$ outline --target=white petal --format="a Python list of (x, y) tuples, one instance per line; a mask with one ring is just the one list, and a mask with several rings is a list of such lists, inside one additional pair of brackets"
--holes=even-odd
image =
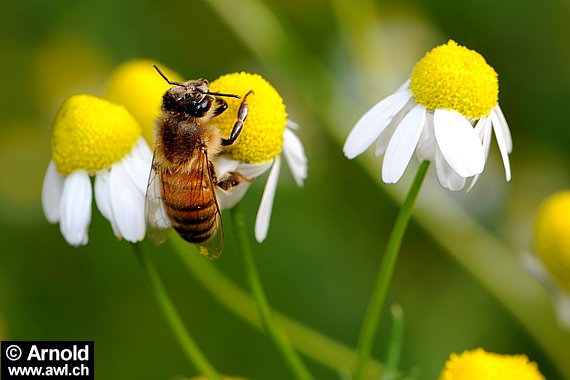
[(300, 128), (299, 124), (289, 119), (287, 119), (286, 124), (286, 128), (292, 129), (297, 131), (301, 129)]
[(374, 152), (375, 156), (379, 156), (385, 153), (387, 149), (389, 143), (396, 129), (400, 124), (404, 118), (414, 107), (418, 105), (412, 97), (408, 101), (400, 110), (390, 121), (386, 127), (382, 132), (376, 141)]
[[(475, 130), (478, 136), (482, 141), (485, 158), (485, 160), (487, 159), (490, 147), (492, 131), (491, 121), (489, 117), (481, 118), (475, 127)], [(480, 172), (479, 174), (475, 175), (472, 180), (467, 190), (465, 191), (469, 192), (473, 189), (478, 180), (480, 176)]]
[(251, 183), (247, 181), (243, 181), (237, 186), (227, 191), (222, 190), (218, 188), (215, 189), (218, 202), (220, 209), (229, 209), (234, 207), (238, 203), (239, 203), (246, 193)]
[(107, 168), (98, 172), (95, 179), (95, 183), (94, 187), (96, 204), (98, 208), (101, 213), (111, 224), (114, 234), (118, 237), (122, 237), (117, 227), (112, 211), (110, 192), (110, 172)]
[(127, 173), (133, 182), (143, 194), (146, 193), (152, 161), (152, 153), (145, 140), (141, 137), (135, 145), (130, 153), (121, 160), (122, 164), (125, 168)]
[(51, 223), (55, 223), (59, 221), (60, 217), (59, 211), (64, 182), (64, 178), (57, 170), (53, 161), (50, 161), (45, 176), (42, 189), (42, 207), (47, 220)]
[(383, 162), (382, 171), (382, 178), (385, 183), (396, 183), (401, 177), (410, 161), (424, 127), (426, 116), (426, 109), (420, 105), (416, 105), (403, 119), (399, 126), (398, 126), (389, 142)]
[(294, 178), (298, 186), (302, 186), (304, 181), (307, 177), (308, 166), (304, 148), (299, 138), (290, 130), (286, 129), (283, 136), (283, 151), (289, 167)]
[(493, 110), (498, 118), (501, 127), (504, 135), (508, 153), (510, 154), (512, 151), (512, 138), (508, 124), (504, 115), (499, 105), (497, 105)]
[(363, 153), (376, 139), (382, 132), (391, 120), (408, 101), (411, 97), (411, 92), (407, 90), (401, 92), (395, 93), (382, 100), (374, 106), (360, 118), (350, 133), (344, 145), (343, 151), (346, 157), (351, 159)]
[(554, 301), (556, 309), (558, 320), (561, 326), (570, 331), (570, 297), (564, 293), (559, 290), (555, 295)]
[(501, 124), (496, 113), (492, 109), (491, 114), (491, 120), (493, 124), (493, 129), (502, 158), (505, 170), (506, 181), (510, 181), (511, 177), (510, 163), (508, 155), (509, 151), (508, 146), (508, 138), (504, 134), (504, 128), (501, 127)]
[(419, 162), (426, 161), (435, 161), (435, 153), (436, 145), (434, 133), (433, 111), (426, 111), (426, 116), (425, 125), (422, 131), (416, 150), (416, 155)]
[(260, 242), (264, 241), (268, 232), (274, 198), (278, 181), (280, 169), (280, 157), (277, 156), (271, 169), (263, 194), (256, 218), (255, 229), (255, 236), (257, 241)]
[(457, 174), (462, 177), (470, 177), (482, 172), (484, 168), (485, 158), (482, 144), (477, 135), (474, 129), (464, 116), (453, 110), (436, 109), (434, 113), (434, 132), (438, 146), (446, 161)]
[(70, 174), (65, 178), (61, 200), (60, 209), (60, 228), (61, 232), (68, 243), (73, 246), (78, 246), (87, 244), (88, 240), (88, 229), (91, 219), (91, 213), (92, 193), (91, 182), (88, 173), (83, 170), (79, 170)]
[(120, 162), (115, 164), (111, 168), (109, 181), (110, 191), (110, 196), (112, 212), (120, 235), (126, 240), (130, 242), (136, 242), (142, 240), (145, 235), (145, 217), (144, 213), (145, 207), (145, 194), (141, 193), (137, 185), (133, 182), (129, 176), (125, 166)]
[(239, 163), (239, 165), (234, 169), (246, 177), (252, 179), (257, 177), (261, 175), (267, 171), (273, 164), (273, 159), (265, 162), (256, 164)]
[(451, 167), (444, 158), (442, 153), (439, 148), (436, 147), (435, 158), (436, 173), (439, 181), (442, 187), (451, 191), (459, 191), (463, 189), (466, 183), (466, 178), (459, 176)]
[(540, 260), (536, 255), (529, 252), (522, 252), (518, 254), (518, 262), (519, 266), (546, 288), (553, 292), (554, 288), (549, 276), (548, 272)]
[(216, 172), (217, 176), (220, 177), (224, 176), (228, 172), (235, 171), (240, 162), (232, 159), (225, 155), (223, 155), (214, 157), (212, 161), (214, 165)]

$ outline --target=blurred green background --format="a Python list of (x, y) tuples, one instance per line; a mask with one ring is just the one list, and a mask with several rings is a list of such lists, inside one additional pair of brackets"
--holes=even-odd
[[(298, 122), (309, 160), (309, 178), (299, 190), (286, 169), (282, 173), (267, 241), (254, 247), (270, 303), (279, 310), (345, 344), (354, 347), (383, 247), (399, 206), (380, 188), (380, 163), (374, 178), (363, 168), (363, 160), (348, 161), (343, 157), (339, 137), (344, 137), (361, 114), (403, 82), (425, 52), (450, 38), (480, 52), (500, 75), (500, 103), (514, 134), (513, 179), (506, 185), (495, 143), (484, 175), (472, 193), (446, 194), (507, 245), (512, 254), (532, 250), (531, 221), (541, 200), (550, 193), (568, 187), (570, 175), (570, 132), (567, 106), (570, 81), (570, 1), (495, 0), (324, 1), (280, 0), (252, 1), (80, 1), (0, 0), (0, 168), (0, 337), (4, 340), (95, 340), (97, 379), (168, 379), (195, 375), (153, 302), (130, 246), (115, 239), (108, 223), (94, 210), (87, 247), (73, 248), (66, 244), (56, 225), (47, 224), (40, 206), (41, 183), (50, 158), (50, 127), (61, 101), (73, 93), (101, 94), (112, 68), (131, 58), (150, 58), (175, 70), (187, 78), (210, 78), (236, 71), (258, 72), (274, 84), (284, 97), (290, 118)], [(550, 357), (505, 307), (419, 225), (412, 222), (406, 237), (387, 302), (402, 304), (406, 323), (401, 369), (405, 375), (420, 379), (434, 379), (450, 353), (480, 347), (499, 353), (526, 353), (550, 380), (565, 378)], [(215, 302), (174, 256), (168, 245), (156, 248), (148, 245), (159, 270), (187, 325), (211, 361), (221, 372), (256, 379), (289, 379), (289, 372), (268, 339)], [(226, 250), (216, 266), (245, 288), (243, 265), (230, 224), (226, 223)], [(257, 181), (244, 200), (253, 237), (253, 223), (265, 181)], [(374, 354), (382, 361), (390, 327), (389, 314), (385, 312)], [(340, 378), (338, 373), (308, 359), (307, 363), (318, 379)], [(256, 13), (250, 4), (260, 5), (271, 13)], [(426, 186), (443, 193), (431, 179)], [(560, 338), (568, 342), (569, 334), (560, 330)]]

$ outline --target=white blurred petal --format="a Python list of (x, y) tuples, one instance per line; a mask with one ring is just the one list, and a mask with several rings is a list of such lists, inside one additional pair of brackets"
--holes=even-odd
[(88, 229), (91, 219), (92, 188), (90, 179), (88, 173), (84, 170), (79, 170), (72, 173), (65, 177), (61, 199), (60, 208), (60, 229), (62, 234), (68, 243), (73, 246), (78, 246), (88, 244)]
[(499, 105), (498, 105), (491, 111), (494, 111), (500, 123), (501, 128), (502, 128), (508, 153), (510, 154), (512, 151), (512, 138), (508, 124), (506, 119)]
[(137, 142), (130, 153), (121, 160), (121, 164), (125, 167), (126, 171), (133, 182), (142, 193), (146, 193), (152, 161), (152, 153), (145, 140), (141, 137)]
[(410, 161), (419, 140), (426, 118), (426, 108), (420, 105), (416, 105), (403, 119), (399, 126), (398, 126), (389, 142), (383, 162), (382, 171), (382, 178), (385, 183), (395, 183), (399, 181)]
[(401, 92), (409, 89), (410, 85), (410, 79), (408, 79), (394, 92)]
[(42, 207), (47, 220), (51, 223), (55, 223), (59, 221), (60, 217), (60, 205), (64, 182), (64, 178), (57, 170), (54, 162), (50, 160), (45, 176), (42, 189)]
[(556, 309), (558, 320), (561, 326), (570, 331), (570, 297), (564, 293), (558, 290), (555, 295), (554, 301)]
[(111, 167), (109, 180), (111, 207), (113, 216), (120, 234), (124, 239), (130, 242), (137, 242), (144, 238), (146, 229), (145, 222), (145, 193), (141, 193), (137, 185), (133, 182), (128, 174), (126, 166), (120, 162), (115, 164)]
[(308, 168), (306, 155), (305, 154), (304, 148), (299, 138), (291, 131), (286, 129), (283, 136), (283, 151), (289, 167), (294, 178), (298, 186), (302, 186), (304, 181), (307, 177)]
[(509, 152), (508, 146), (508, 138), (504, 134), (504, 128), (502, 127), (498, 117), (494, 110), (491, 110), (491, 120), (493, 125), (493, 129), (502, 158), (504, 166), (505, 171), (506, 181), (510, 181), (511, 177), (510, 161), (508, 156)]
[(543, 265), (539, 258), (535, 255), (529, 252), (521, 252), (518, 256), (518, 263), (520, 267), (546, 288), (552, 291), (553, 289), (553, 285), (551, 282), (550, 277), (546, 269)]
[(400, 110), (408, 101), (411, 97), (411, 92), (408, 90), (395, 93), (382, 100), (374, 106), (361, 117), (351, 131), (344, 145), (343, 151), (346, 157), (351, 159), (359, 155), (372, 145), (388, 124), (389, 122)]
[(451, 191), (459, 191), (463, 189), (466, 183), (466, 178), (459, 176), (451, 167), (444, 158), (442, 153), (438, 147), (436, 147), (435, 158), (435, 162), (436, 172), (439, 182), (442, 187)]
[(301, 129), (300, 128), (299, 124), (289, 119), (287, 119), (286, 122), (286, 128), (292, 129), (297, 131)]
[(107, 168), (98, 172), (95, 178), (95, 183), (94, 187), (95, 195), (95, 199), (97, 207), (101, 213), (111, 224), (114, 233), (116, 237), (121, 237), (120, 233), (117, 227), (112, 211), (110, 192), (110, 172)]
[(434, 131), (438, 147), (446, 161), (457, 174), (462, 177), (470, 177), (482, 172), (484, 168), (485, 158), (482, 144), (477, 135), (474, 129), (464, 116), (453, 110), (436, 109), (434, 113)]
[(271, 169), (263, 194), (256, 218), (255, 229), (255, 236), (257, 241), (261, 242), (265, 240), (267, 236), (272, 210), (274, 198), (279, 177), (281, 161), (279, 156), (277, 156)]

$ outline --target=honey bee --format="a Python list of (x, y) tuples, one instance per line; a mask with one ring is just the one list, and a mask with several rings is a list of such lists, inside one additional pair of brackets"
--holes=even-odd
[(236, 186), (244, 180), (252, 181), (237, 172), (229, 172), (219, 179), (211, 159), (221, 151), (223, 146), (228, 146), (234, 143), (239, 136), (248, 113), (247, 98), (253, 94), (251, 90), (243, 97), (233, 128), (228, 138), (222, 138), (220, 130), (210, 123), (212, 119), (224, 112), (228, 106), (223, 97), (241, 98), (239, 95), (211, 92), (206, 78), (181, 83), (170, 81), (157, 66), (153, 66), (158, 72), (172, 87), (164, 93), (162, 103), (162, 111), (155, 125), (155, 142), (154, 155), (146, 195), (146, 217), (148, 234), (153, 243), (160, 244), (166, 239), (166, 229), (173, 227), (182, 238), (197, 245), (201, 253), (213, 259), (219, 257), (223, 248), (223, 229), (220, 210), (216, 195), (216, 189), (226, 191)]

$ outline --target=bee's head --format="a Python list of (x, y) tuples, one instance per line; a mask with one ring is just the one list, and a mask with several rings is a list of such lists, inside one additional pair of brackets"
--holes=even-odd
[(182, 112), (194, 117), (202, 117), (206, 115), (215, 99), (213, 96), (240, 97), (237, 95), (217, 93), (209, 91), (209, 85), (207, 79), (199, 79), (182, 83), (169, 81), (164, 74), (155, 66), (154, 66), (161, 76), (170, 84), (175, 86), (166, 91), (163, 97), (162, 110), (167, 111)]

